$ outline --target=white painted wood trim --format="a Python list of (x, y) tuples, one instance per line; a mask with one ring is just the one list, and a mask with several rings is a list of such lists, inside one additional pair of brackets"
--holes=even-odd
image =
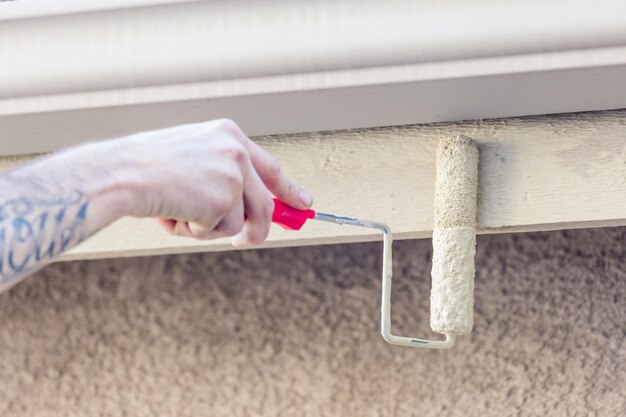
[(0, 21), (64, 15), (99, 12), (110, 10), (121, 10), (131, 8), (199, 1), (203, 0), (2, 0), (7, 3), (1, 5)]
[[(480, 148), (478, 226), (480, 233), (492, 233), (626, 225), (626, 111), (605, 112), (440, 124), (266, 137), (258, 138), (259, 143), (277, 156), (289, 175), (312, 191), (316, 199), (315, 210), (387, 222), (398, 239), (429, 237), (432, 233), (435, 174), (435, 151), (439, 138), (462, 133), (477, 140)], [(199, 241), (169, 236), (160, 230), (152, 219), (122, 219), (64, 256), (65, 260), (103, 258), (205, 251), (232, 250), (227, 240)], [(378, 240), (381, 236), (370, 230), (311, 221), (299, 232), (290, 232), (274, 227), (264, 247), (278, 247)], [(3, 167), (10, 167), (29, 158), (23, 157), (6, 157), (1, 160)]]
[(551, 2), (533, 0), (521, 2), (466, 1), (351, 0), (306, 2), (282, 0), (245, 3), (238, 2), (141, 0), (118, 2), (53, 0), (0, 2), (0, 153), (7, 155), (48, 151), (84, 140), (116, 136), (136, 131), (227, 116), (237, 120), (249, 135), (260, 135), (576, 111), (626, 108), (626, 2), (616, 0), (580, 1), (559, 0)]

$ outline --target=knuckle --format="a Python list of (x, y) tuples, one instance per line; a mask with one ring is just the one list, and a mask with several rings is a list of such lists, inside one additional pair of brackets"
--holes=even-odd
[(216, 119), (216, 123), (217, 127), (231, 134), (235, 135), (241, 133), (241, 130), (236, 122), (231, 119), (227, 118), (222, 118), (217, 120)]
[(270, 225), (270, 220), (268, 217), (267, 220), (257, 222), (254, 226), (249, 229), (248, 233), (246, 233), (246, 237), (249, 243), (253, 245), (257, 245), (263, 243), (267, 237), (269, 233)]
[(223, 235), (228, 236), (232, 236), (238, 234), (242, 230), (244, 221), (242, 217), (242, 219), (232, 219), (219, 225), (219, 230)]
[(268, 195), (265, 200), (262, 207), (264, 217), (268, 219), (270, 219), (274, 210), (275, 205), (273, 199)]
[(225, 184), (226, 190), (225, 194), (229, 196), (228, 200), (229, 208), (231, 204), (232, 206), (232, 201), (237, 198), (243, 193), (244, 185), (244, 179), (240, 172), (236, 171), (234, 172), (228, 172), (223, 175), (223, 180)]
[(226, 146), (219, 150), (220, 156), (235, 162), (240, 166), (243, 166), (249, 160), (249, 156), (248, 152), (242, 144), (234, 140)]
[(233, 199), (228, 196), (229, 195), (221, 194), (214, 197), (212, 203), (214, 213), (218, 218), (222, 218), (229, 212), (231, 208), (233, 203)]
[(231, 147), (230, 151), (232, 159), (241, 165), (241, 164), (249, 160), (249, 155), (247, 151), (243, 145), (238, 142), (237, 142)]

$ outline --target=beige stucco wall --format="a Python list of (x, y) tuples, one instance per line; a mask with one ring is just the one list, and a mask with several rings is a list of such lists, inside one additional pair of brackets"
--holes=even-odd
[[(478, 238), (475, 331), (470, 337), (462, 337), (453, 351), (428, 351), (388, 346), (378, 334), (380, 244), (367, 244), (143, 258), (55, 264), (0, 297), (0, 416), (390, 416), (626, 416), (626, 229), (602, 229), (516, 235), (482, 236)], [(427, 337), (430, 245), (429, 240), (396, 242), (393, 318), (399, 333)]]

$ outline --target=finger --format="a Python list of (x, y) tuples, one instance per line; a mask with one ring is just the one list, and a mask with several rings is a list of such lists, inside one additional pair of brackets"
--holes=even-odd
[(157, 222), (170, 234), (178, 236), (193, 237), (187, 221), (179, 220), (168, 218), (156, 218)]
[(157, 218), (157, 223), (166, 230), (169, 234), (174, 234), (174, 230), (177, 222), (175, 219), (165, 218)]
[(173, 235), (193, 238), (205, 240), (228, 236), (232, 236), (237, 234), (243, 229), (244, 213), (242, 198), (238, 200), (229, 213), (220, 220), (216, 226), (207, 226), (199, 223), (165, 218), (157, 218), (157, 222), (169, 233)]
[(209, 227), (196, 223), (190, 223), (189, 228), (193, 237), (198, 239), (205, 240), (235, 235), (241, 232), (244, 224), (244, 207), (242, 198), (239, 198), (234, 204), (232, 209), (219, 221), (215, 227)]
[(253, 165), (266, 187), (278, 198), (293, 207), (301, 209), (307, 209), (312, 205), (313, 199), (310, 193), (299, 186), (287, 176), (276, 158), (268, 152), (249, 139), (249, 151)]
[(293, 182), (285, 173), (276, 158), (258, 145), (249, 138), (232, 122), (227, 123), (228, 128), (240, 141), (246, 148), (249, 154), (254, 167), (265, 186), (278, 198), (293, 207), (301, 209), (307, 209), (312, 205), (313, 201), (311, 194)]
[(274, 204), (271, 195), (260, 178), (253, 169), (250, 169), (245, 181), (244, 188), (244, 205), (246, 217), (242, 230), (230, 240), (234, 247), (247, 247), (260, 244), (267, 238), (271, 224), (271, 220)]

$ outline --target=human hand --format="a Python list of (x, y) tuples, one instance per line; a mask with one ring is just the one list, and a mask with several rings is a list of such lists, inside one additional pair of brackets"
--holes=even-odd
[(125, 161), (124, 180), (133, 191), (131, 215), (142, 217), (159, 217), (160, 224), (172, 234), (203, 239), (231, 236), (232, 244), (238, 248), (259, 244), (268, 236), (274, 204), (272, 194), (295, 208), (306, 209), (312, 205), (312, 196), (288, 178), (275, 158), (247, 137), (233, 121), (224, 119), (207, 122), (174, 127), (166, 129), (138, 134), (114, 141), (118, 153)]

